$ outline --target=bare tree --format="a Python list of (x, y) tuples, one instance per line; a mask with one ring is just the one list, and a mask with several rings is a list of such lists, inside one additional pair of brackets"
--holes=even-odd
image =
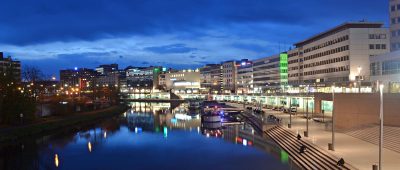
[(23, 69), (22, 74), (22, 76), (23, 80), (27, 82), (31, 82), (34, 83), (43, 79), (44, 78), (44, 74), (43, 73), (39, 68), (32, 66), (27, 66)]

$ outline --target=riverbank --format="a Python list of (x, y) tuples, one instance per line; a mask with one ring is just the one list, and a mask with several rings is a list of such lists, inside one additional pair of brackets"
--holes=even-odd
[(74, 126), (81, 125), (92, 122), (93, 121), (112, 116), (119, 114), (127, 110), (127, 107), (123, 105), (119, 105), (117, 106), (113, 106), (105, 109), (92, 111), (88, 112), (77, 113), (70, 116), (60, 117), (56, 117), (48, 120), (40, 121), (40, 122), (23, 126), (13, 127), (4, 129), (0, 129), (0, 142), (10, 141), (14, 141), (22, 138), (36, 135), (43, 134), (56, 130), (69, 127), (73, 128)]

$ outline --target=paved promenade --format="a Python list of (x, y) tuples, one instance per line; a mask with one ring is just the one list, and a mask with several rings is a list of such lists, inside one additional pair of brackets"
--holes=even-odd
[[(306, 119), (299, 116), (292, 116), (292, 128), (290, 129), (286, 127), (289, 122), (289, 114), (271, 110), (263, 109), (266, 113), (264, 115), (264, 119), (266, 123), (266, 116), (272, 114), (282, 119), (282, 124), (284, 128), (291, 131), (295, 133), (299, 133), (302, 135), (302, 139), (310, 142), (314, 144), (318, 147), (340, 158), (344, 158), (346, 162), (359, 169), (366, 170), (371, 170), (373, 164), (378, 164), (378, 157), (379, 149), (377, 145), (373, 144), (351, 136), (343, 133), (335, 133), (336, 138), (336, 142), (335, 151), (328, 150), (328, 145), (331, 141), (332, 134), (330, 130), (326, 128), (324, 123), (320, 123), (310, 120), (309, 123), (309, 137), (304, 137), (303, 133), (306, 129)], [(400, 169), (400, 153), (391, 150), (385, 149), (383, 151), (383, 170), (396, 170)], [(233, 103), (232, 106), (239, 107), (243, 107), (243, 105)], [(398, 141), (400, 141), (400, 135)]]

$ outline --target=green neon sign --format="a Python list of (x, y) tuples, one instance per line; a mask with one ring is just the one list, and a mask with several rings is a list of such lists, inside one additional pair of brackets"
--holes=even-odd
[(280, 80), (281, 86), (286, 86), (288, 83), (288, 54), (284, 53), (281, 53), (280, 56), (279, 70), (280, 72)]

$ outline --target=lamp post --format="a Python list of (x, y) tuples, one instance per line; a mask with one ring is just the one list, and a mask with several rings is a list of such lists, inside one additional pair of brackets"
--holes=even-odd
[(308, 120), (309, 122), (308, 118), (309, 120), (308, 111), (308, 98), (306, 98), (306, 131), (304, 132), (304, 136), (307, 137), (308, 137), (308, 131), (309, 129), (308, 122), (309, 124)]
[(380, 91), (380, 123), (379, 140), (379, 170), (382, 170), (382, 155), (383, 139), (383, 89), (384, 85), (380, 85), (379, 87)]
[(288, 111), (289, 115), (289, 121), (288, 128), (291, 128), (292, 121), (291, 108), (291, 98), (289, 95), (289, 107)]
[(362, 68), (360, 65), (357, 69), (358, 69), (358, 83), (359, 89), (358, 87), (358, 92), (361, 93), (361, 76), (360, 76)]
[(335, 120), (334, 108), (335, 92), (335, 87), (333, 84), (332, 89), (332, 129), (331, 127), (332, 131), (332, 142), (329, 147), (329, 151), (330, 150), (334, 151), (335, 149), (335, 122), (334, 118)]

